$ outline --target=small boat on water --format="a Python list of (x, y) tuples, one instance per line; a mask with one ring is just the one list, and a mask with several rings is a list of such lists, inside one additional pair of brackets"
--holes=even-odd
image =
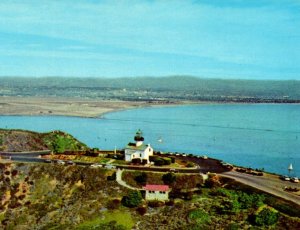
[(157, 141), (160, 143), (164, 142), (162, 141), (164, 140), (160, 137)]
[(289, 174), (290, 176), (291, 172), (293, 169), (292, 163), (290, 163), (288, 167)]
[(291, 162), (288, 168), (289, 171), (292, 171), (293, 169), (292, 163)]

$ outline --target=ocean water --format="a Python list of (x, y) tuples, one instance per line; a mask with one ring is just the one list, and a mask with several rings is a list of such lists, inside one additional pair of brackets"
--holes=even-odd
[(116, 112), (107, 114), (102, 118), (95, 119), (57, 116), (0, 116), (0, 128), (6, 128), (25, 129), (43, 132), (59, 129), (70, 133), (91, 147), (96, 147), (103, 149), (123, 148), (129, 141), (133, 141), (133, 137), (137, 129), (142, 129), (146, 143), (150, 143), (156, 150), (176, 152), (192, 153), (198, 155), (205, 155), (216, 158), (238, 165), (256, 168), (263, 168), (267, 171), (283, 174), (288, 174), (288, 165), (292, 162), (294, 169), (291, 174), (300, 176), (300, 105), (296, 104), (205, 104), (203, 105), (195, 105), (142, 108)]

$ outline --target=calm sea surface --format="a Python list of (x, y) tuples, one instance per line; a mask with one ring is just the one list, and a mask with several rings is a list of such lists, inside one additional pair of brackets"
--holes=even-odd
[(150, 143), (157, 150), (165, 151), (191, 153), (199, 155), (205, 155), (223, 160), (234, 164), (259, 168), (263, 168), (268, 171), (284, 174), (288, 174), (288, 165), (292, 162), (294, 169), (293, 174), (300, 176), (300, 105), (292, 104), (212, 104), (208, 105), (197, 105), (135, 109), (107, 114), (101, 119), (97, 119), (66, 117), (53, 117), (42, 116), (38, 117), (28, 116), (0, 116), (0, 128), (6, 128), (25, 129), (43, 132), (59, 129), (70, 133), (80, 140), (86, 143), (91, 147), (97, 147), (104, 149), (123, 148), (129, 141), (133, 141), (133, 137), (137, 129), (142, 129), (146, 143)]

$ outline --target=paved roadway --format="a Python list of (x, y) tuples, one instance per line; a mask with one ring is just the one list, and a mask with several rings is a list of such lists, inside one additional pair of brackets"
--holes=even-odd
[(34, 157), (38, 157), (40, 155), (46, 155), (51, 153), (51, 150), (41, 150), (39, 151), (32, 151), (16, 152), (12, 152), (0, 151), (0, 156), (19, 156)]
[(300, 189), (300, 184), (295, 183), (288, 181), (283, 181), (278, 178), (278, 176), (269, 174), (265, 174), (265, 176), (258, 176), (250, 175), (245, 173), (241, 173), (234, 171), (229, 171), (231, 172), (226, 172), (219, 174), (221, 175), (235, 180), (242, 183), (258, 189), (293, 202), (299, 205), (300, 205), (300, 196), (298, 196), (289, 192), (284, 191), (285, 186), (286, 187), (295, 187)]

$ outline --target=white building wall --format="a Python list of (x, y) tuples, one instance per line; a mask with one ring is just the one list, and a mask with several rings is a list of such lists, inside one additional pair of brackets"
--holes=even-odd
[(146, 190), (146, 197), (145, 195), (146, 200), (157, 200), (164, 201), (169, 199), (168, 191), (164, 192), (156, 191), (150, 191)]
[(144, 150), (144, 151), (128, 149), (125, 149), (125, 161), (130, 161), (135, 158), (146, 159), (147, 159), (147, 160), (149, 164), (149, 156), (152, 156), (153, 154), (153, 150), (150, 146), (148, 147)]

